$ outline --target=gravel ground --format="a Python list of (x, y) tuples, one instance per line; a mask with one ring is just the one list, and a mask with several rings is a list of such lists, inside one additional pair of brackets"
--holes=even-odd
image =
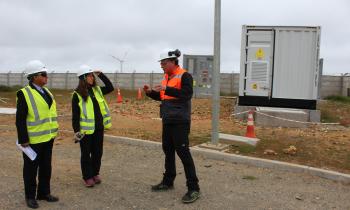
[[(350, 186), (324, 179), (304, 174), (299, 174), (259, 168), (207, 159), (199, 155), (194, 156), (201, 189), (201, 198), (193, 204), (181, 204), (181, 198), (186, 191), (183, 168), (178, 158), (178, 175), (175, 181), (175, 189), (168, 192), (150, 192), (150, 186), (159, 182), (162, 176), (164, 157), (161, 150), (151, 147), (132, 146), (113, 142), (105, 141), (104, 152), (101, 174), (103, 180), (102, 184), (89, 189), (84, 187), (81, 176), (79, 159), (80, 155), (79, 146), (66, 139), (56, 141), (54, 148), (53, 159), (52, 194), (59, 196), (60, 201), (56, 203), (50, 203), (39, 201), (40, 209), (156, 209), (160, 210), (171, 209), (287, 209), (309, 210), (316, 209), (350, 209)], [(0, 199), (0, 209), (25, 209), (24, 194), (22, 178), (22, 159), (21, 154), (14, 145), (15, 136), (7, 137), (5, 136), (0, 137), (0, 160), (1, 164)]]

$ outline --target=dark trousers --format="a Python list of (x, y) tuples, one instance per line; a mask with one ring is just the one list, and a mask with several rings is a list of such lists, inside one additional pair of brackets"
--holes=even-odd
[(83, 179), (86, 180), (91, 178), (94, 176), (99, 175), (101, 164), (101, 160), (103, 153), (103, 141), (104, 131), (102, 130), (95, 130), (94, 134), (89, 135), (85, 135), (83, 139), (80, 141), (81, 157), (81, 167)]
[[(51, 166), (52, 154), (53, 143), (53, 139), (48, 142), (41, 143), (37, 144), (30, 144), (30, 147), (37, 153), (37, 157), (34, 161), (30, 160), (23, 152), (24, 167), (23, 165), (23, 176), (25, 191), (25, 197), (28, 199), (35, 199), (35, 195), (40, 196), (45, 196), (50, 194), (50, 188), (51, 170), (52, 170)], [(37, 173), (38, 175), (38, 188), (37, 185)]]
[(189, 142), (190, 124), (188, 123), (186, 124), (163, 124), (162, 142), (162, 146), (165, 157), (165, 171), (163, 179), (163, 183), (167, 185), (173, 185), (174, 180), (176, 176), (175, 151), (181, 160), (184, 168), (186, 179), (186, 184), (189, 190), (199, 190), (198, 179), (196, 175), (195, 167), (189, 148)]

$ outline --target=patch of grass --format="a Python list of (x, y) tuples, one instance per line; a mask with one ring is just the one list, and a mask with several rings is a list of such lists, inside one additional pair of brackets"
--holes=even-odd
[(210, 134), (205, 135), (205, 134), (202, 135), (198, 134), (200, 135), (196, 134), (192, 134), (194, 133), (192, 131), (189, 137), (190, 144), (191, 146), (201, 144), (207, 142), (211, 140), (211, 138)]
[(348, 169), (350, 169), (350, 154), (347, 154), (346, 157), (346, 159), (344, 167)]
[(0, 92), (11, 92), (16, 91), (22, 88), (22, 86), (14, 85), (16, 86), (10, 86), (0, 85)]
[(329, 96), (324, 99), (326, 99), (332, 101), (340, 102), (345, 103), (346, 103), (350, 104), (350, 97), (344, 96)]
[(245, 154), (251, 153), (256, 151), (256, 148), (253, 146), (247, 145), (241, 144), (243, 145), (234, 146), (236, 151), (237, 149), (240, 153)]
[(242, 178), (242, 179), (251, 180), (255, 180), (258, 178), (253, 176), (248, 175), (244, 175)]
[(325, 111), (321, 111), (321, 122), (328, 123), (337, 123), (339, 121), (339, 117), (333, 114), (335, 113), (331, 111), (333, 110), (323, 110)]

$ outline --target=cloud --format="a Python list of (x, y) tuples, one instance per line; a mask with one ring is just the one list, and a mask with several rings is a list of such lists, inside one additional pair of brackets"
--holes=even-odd
[[(126, 52), (124, 70), (142, 72), (161, 72), (157, 59), (162, 49), (171, 47), (181, 49), (184, 54), (212, 54), (214, 37), (213, 33), (214, 21), (214, 0), (180, 0), (176, 1), (162, 0), (152, 0), (144, 1), (130, 0), (126, 1), (118, 0), (91, 1), (75, 0), (48, 1), (42, 0), (31, 1), (9, 0), (3, 0), (0, 4), (0, 30), (2, 37), (0, 41), (0, 71), (17, 70), (22, 70), (27, 62), (32, 59), (40, 59), (53, 69), (57, 71), (73, 70), (84, 63), (110, 71), (114, 71), (120, 68), (118, 62), (109, 55), (123, 57)], [(282, 1), (272, 0), (260, 1), (256, 0), (236, 1), (222, 0), (221, 67), (222, 72), (239, 72), (241, 30), (242, 24), (259, 25), (306, 25), (322, 27), (321, 44), (321, 57), (325, 58), (324, 72), (331, 73), (350, 72), (347, 68), (350, 29), (341, 24), (350, 17), (350, 3), (345, 0), (319, 0), (316, 5), (315, 1), (299, 0), (288, 0)]]

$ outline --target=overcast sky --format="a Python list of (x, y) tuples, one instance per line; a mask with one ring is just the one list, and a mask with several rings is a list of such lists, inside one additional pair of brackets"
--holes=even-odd
[[(120, 69), (120, 63), (109, 55), (126, 60), (122, 69), (126, 72), (161, 72), (158, 61), (159, 53), (166, 48), (179, 48), (183, 54), (202, 54), (206, 55), (213, 54), (214, 0), (93, 0), (0, 0), (0, 72), (23, 70), (27, 62), (33, 59), (38, 59), (44, 62), (49, 70), (60, 71), (74, 71), (82, 64), (87, 64), (95, 68), (100, 68), (106, 71), (115, 71)], [(221, 72), (239, 72), (240, 47), (242, 25), (276, 25), (321, 26), (321, 45), (320, 54), (324, 61), (324, 74), (336, 74), (350, 72), (350, 0), (246, 0), (242, 1), (226, 0), (221, 0), (222, 8)]]

